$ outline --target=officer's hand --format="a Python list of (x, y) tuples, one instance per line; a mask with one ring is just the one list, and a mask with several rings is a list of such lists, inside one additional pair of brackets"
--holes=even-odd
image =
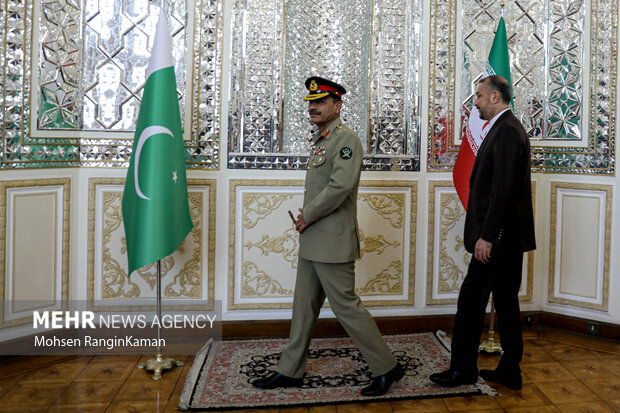
[(481, 238), (479, 238), (475, 245), (474, 256), (477, 260), (485, 264), (488, 263), (491, 256), (492, 243), (489, 242)]
[(305, 221), (304, 219), (303, 212), (303, 208), (299, 208), (300, 213), (297, 218), (296, 225), (296, 227), (297, 231), (301, 234), (305, 229), (308, 225)]

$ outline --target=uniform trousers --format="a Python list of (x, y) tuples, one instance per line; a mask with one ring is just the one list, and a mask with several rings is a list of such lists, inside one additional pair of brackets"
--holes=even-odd
[(478, 374), (477, 360), (480, 342), (489, 296), (492, 291), (498, 324), (497, 328), (502, 348), (504, 352), (497, 367), (499, 371), (508, 374), (520, 372), (519, 364), (522, 358), (523, 350), (522, 330), (518, 297), (521, 281), (523, 254), (518, 247), (511, 250), (492, 250), (490, 261), (486, 265), (472, 257), (467, 273), (460, 290), (457, 306), (457, 313), (455, 318), (451, 351), (451, 368), (467, 374)]
[(387, 345), (369, 312), (364, 308), (359, 297), (354, 291), (355, 279), (355, 262), (341, 263), (320, 263), (299, 258), (294, 297), (292, 320), (289, 341), (283, 351), (276, 371), (288, 377), (298, 378), (303, 377), (306, 367), (308, 348), (321, 307), (327, 296), (331, 308), (339, 321), (359, 349), (371, 372), (375, 377), (386, 373), (396, 366), (396, 360)]

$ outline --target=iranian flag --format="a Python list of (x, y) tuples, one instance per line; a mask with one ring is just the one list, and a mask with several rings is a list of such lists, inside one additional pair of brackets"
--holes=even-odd
[[(453, 181), (458, 195), (466, 211), (467, 210), (469, 191), (469, 181), (474, 162), (479, 148), (488, 130), (484, 128), (486, 121), (480, 118), (477, 108), (474, 105), (469, 116), (468, 124), (465, 131), (465, 136), (461, 144), (453, 170)], [(485, 69), (482, 78), (492, 75), (499, 75), (505, 78), (512, 88), (512, 83), (510, 73), (510, 66), (505, 23), (501, 16), (496, 32)]]
[(140, 107), (130, 163), (126, 178), (122, 203), (122, 211), (125, 230), (129, 269), (128, 274), (139, 268), (164, 258), (175, 251), (193, 227), (189, 211), (182, 128), (171, 49), (171, 40), (168, 29), (168, 21), (164, 13), (160, 12), (151, 56), (146, 74), (146, 81)]

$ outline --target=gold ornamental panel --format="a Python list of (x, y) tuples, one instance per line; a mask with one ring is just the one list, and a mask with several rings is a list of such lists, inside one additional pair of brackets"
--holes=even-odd
[[(229, 250), (229, 277), (228, 308), (236, 310), (278, 309), (291, 308), (296, 274), (299, 239), (288, 214), (289, 210), (296, 216), (303, 202), (303, 182), (282, 180), (263, 181), (259, 180), (233, 180), (230, 188), (231, 216), (229, 233), (232, 239)], [(413, 304), (417, 186), (416, 182), (366, 181), (361, 183), (358, 198), (358, 220), (360, 228), (361, 257), (356, 264), (356, 291), (362, 298), (367, 306), (381, 307)]]
[[(157, 294), (156, 287), (157, 280), (156, 263), (152, 263), (137, 270), (129, 277), (127, 273), (126, 245), (121, 207), (124, 179), (112, 178), (94, 178), (89, 180), (89, 200), (88, 297), (89, 305), (100, 309), (118, 305), (151, 304)], [(210, 301), (214, 300), (215, 230), (215, 180), (188, 179), (188, 194), (190, 214), (195, 227), (175, 252), (161, 260), (161, 293), (163, 301), (189, 303)]]
[[(430, 181), (429, 186), (429, 209), (427, 274), (426, 305), (452, 305), (456, 304), (460, 287), (466, 275), (471, 256), (465, 249), (463, 235), (465, 219), (465, 211), (454, 188), (452, 181)], [(519, 295), (520, 301), (531, 301), (533, 288), (533, 265), (534, 253), (530, 252), (524, 255), (524, 263), (522, 283)], [(533, 181), (532, 190), (534, 196), (536, 187)]]

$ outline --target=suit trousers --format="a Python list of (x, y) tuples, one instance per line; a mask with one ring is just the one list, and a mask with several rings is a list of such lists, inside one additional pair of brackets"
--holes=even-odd
[(492, 291), (498, 323), (497, 328), (502, 348), (504, 352), (497, 368), (506, 373), (513, 373), (520, 372), (519, 364), (522, 358), (523, 350), (522, 330), (518, 297), (521, 281), (523, 254), (519, 248), (512, 250), (492, 250), (490, 261), (486, 265), (472, 257), (467, 273), (460, 290), (457, 306), (457, 313), (455, 318), (451, 351), (451, 368), (469, 374), (478, 374), (477, 360), (480, 342), (489, 296)]
[(306, 367), (309, 343), (322, 305), (327, 297), (331, 308), (341, 324), (357, 346), (368, 365), (371, 372), (375, 377), (386, 373), (396, 366), (396, 361), (369, 312), (365, 309), (354, 290), (355, 278), (355, 262), (341, 263), (320, 263), (299, 258), (294, 298), (292, 320), (289, 341), (283, 351), (276, 371), (292, 378), (303, 377)]

